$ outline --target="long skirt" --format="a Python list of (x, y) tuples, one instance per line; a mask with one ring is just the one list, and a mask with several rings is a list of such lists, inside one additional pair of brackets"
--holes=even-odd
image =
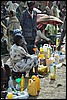
[(13, 71), (18, 72), (23, 72), (28, 71), (34, 67), (36, 67), (38, 64), (38, 58), (35, 56), (33, 54), (31, 58), (23, 59), (15, 64), (13, 68)]

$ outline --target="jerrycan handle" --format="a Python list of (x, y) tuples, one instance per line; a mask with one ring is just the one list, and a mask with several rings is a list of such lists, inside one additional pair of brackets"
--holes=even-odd
[(28, 85), (31, 84), (32, 80), (33, 79), (29, 79), (28, 81)]
[(44, 46), (48, 46), (48, 44), (44, 44)]

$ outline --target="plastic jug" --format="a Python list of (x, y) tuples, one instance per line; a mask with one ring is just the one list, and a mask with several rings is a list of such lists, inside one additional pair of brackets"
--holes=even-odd
[(40, 90), (40, 80), (38, 76), (37, 74), (37, 76), (33, 75), (32, 78), (33, 80), (34, 78), (36, 82), (37, 92), (41, 91)]
[(50, 78), (51, 80), (55, 80), (56, 78), (56, 67), (55, 63), (52, 63), (50, 66)]
[(42, 47), (40, 47), (40, 51), (38, 55), (39, 64), (41, 65), (41, 64), (45, 65), (45, 55)]
[(23, 91), (25, 87), (25, 79), (23, 74), (22, 73), (21, 82), (20, 80), (21, 91)]
[(30, 80), (29, 78), (28, 83), (27, 91), (29, 94), (32, 93), (32, 85), (31, 84), (33, 80), (31, 78)]
[(52, 64), (54, 61), (55, 63), (55, 58), (53, 57), (49, 57), (51, 58), (46, 58), (46, 66), (48, 66), (49, 68), (50, 64)]
[(47, 53), (47, 58), (50, 58), (51, 54), (50, 46), (48, 44)]
[(58, 36), (56, 36), (56, 51), (58, 46), (59, 46), (60, 40)]
[(9, 84), (13, 90), (14, 88), (14, 84), (12, 78), (12, 76), (11, 75), (8, 82), (8, 86)]
[(7, 93), (8, 91), (7, 96), (8, 99), (13, 99), (13, 95), (11, 86), (9, 84), (8, 88)]
[(60, 41), (58, 36), (56, 39), (56, 46), (58, 46)]
[(36, 96), (37, 94), (37, 90), (36, 83), (35, 79), (32, 80), (31, 78), (28, 83), (27, 91), (29, 95), (30, 94), (32, 96)]
[(9, 92), (7, 95), (8, 100), (9, 99), (13, 99), (13, 94)]
[(40, 80), (38, 75), (36, 76), (37, 78), (37, 92), (41, 91), (40, 90)]
[(47, 52), (48, 44), (44, 44), (43, 47), (44, 52)]
[(41, 74), (48, 74), (49, 72), (49, 67), (43, 65), (39, 65), (38, 68), (38, 73)]
[(55, 62), (57, 64), (59, 64), (59, 60), (60, 58), (58, 51), (56, 50), (54, 54)]

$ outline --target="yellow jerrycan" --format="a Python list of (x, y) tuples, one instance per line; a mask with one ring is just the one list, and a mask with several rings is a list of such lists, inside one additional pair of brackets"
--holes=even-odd
[(36, 83), (35, 79), (31, 80), (33, 79), (29, 79), (28, 84), (27, 90), (28, 94), (32, 96), (36, 96), (37, 94), (37, 90)]
[(40, 90), (40, 80), (38, 76), (37, 74), (37, 76), (33, 75), (32, 78), (33, 80), (34, 78), (36, 82), (37, 92), (41, 91)]
[(34, 81), (31, 79), (28, 80), (28, 85), (27, 90), (28, 94), (31, 94), (32, 92), (32, 85), (30, 84)]

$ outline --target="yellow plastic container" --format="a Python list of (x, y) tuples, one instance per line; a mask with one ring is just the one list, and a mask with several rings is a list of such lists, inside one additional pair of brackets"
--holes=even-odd
[(23, 74), (22, 73), (21, 82), (20, 80), (21, 91), (23, 91), (25, 87), (25, 79)]
[(57, 48), (60, 42), (59, 38), (56, 38), (56, 44)]
[(28, 80), (28, 85), (30, 85), (33, 80), (31, 79)]
[(56, 75), (54, 74), (50, 74), (50, 78), (51, 80), (55, 80), (56, 79)]
[(38, 57), (38, 58), (43, 59), (45, 58), (45, 53), (44, 55), (43, 47), (40, 47), (40, 51)]
[(43, 74), (48, 74), (49, 72), (49, 67), (42, 65), (40, 65), (38, 69), (38, 73)]
[(7, 99), (13, 99), (13, 95), (10, 91), (7, 95)]
[(27, 90), (28, 94), (30, 94), (32, 96), (36, 96), (37, 94), (37, 90), (36, 83), (35, 79), (32, 80), (31, 78), (28, 82), (28, 85)]
[(41, 51), (38, 55), (39, 64), (42, 65), (40, 64), (45, 64), (45, 54), (42, 52)]
[(40, 90), (40, 80), (37, 74), (36, 78), (37, 76), (37, 92), (41, 91)]
[(50, 78), (51, 80), (55, 80), (56, 78), (56, 65), (54, 64), (52, 64), (50, 68)]
[(55, 58), (53, 57), (49, 57), (51, 58), (46, 58), (46, 66), (48, 66), (49, 68), (50, 64), (52, 64), (54, 61), (55, 63)]
[(36, 82), (37, 92), (41, 91), (40, 90), (40, 80), (38, 76), (33, 75), (32, 78), (33, 80), (34, 78)]
[(44, 53), (39, 53), (38, 58), (42, 59), (46, 58), (45, 57)]
[(50, 48), (48, 46), (47, 51), (47, 58), (50, 58)]
[(40, 47), (40, 52), (43, 52), (43, 47)]
[(39, 64), (41, 65), (41, 64), (45, 65), (45, 55), (42, 47), (40, 47), (40, 51), (38, 55)]
[(28, 94), (30, 94), (31, 96), (32, 90), (32, 85), (30, 84), (34, 81), (31, 79), (28, 80), (28, 85), (27, 90)]

